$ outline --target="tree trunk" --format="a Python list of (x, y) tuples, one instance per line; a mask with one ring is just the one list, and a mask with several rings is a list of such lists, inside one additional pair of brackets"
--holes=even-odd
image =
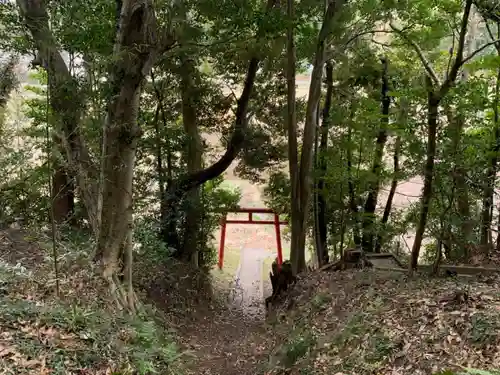
[[(295, 19), (294, 0), (287, 0), (287, 16), (288, 14), (286, 65), (287, 89), (287, 118), (286, 118), (288, 134), (288, 150), (289, 168), (291, 188), (291, 248), (295, 254), (298, 247), (298, 240), (300, 233), (300, 223), (299, 219), (300, 205), (298, 194), (298, 178), (299, 172), (298, 149), (296, 109), (296, 55), (294, 35)], [(294, 254), (292, 263), (294, 275), (298, 272), (299, 266), (297, 261), (298, 255)]]
[(497, 253), (500, 253), (500, 201), (497, 208), (498, 212), (497, 230), (496, 246), (495, 248)]
[[(424, 57), (420, 57), (427, 72), (426, 78), (428, 93), (428, 133), (427, 158), (424, 173), (424, 187), (422, 192), (420, 217), (412, 250), (410, 266), (409, 270), (410, 274), (417, 268), (419, 255), (427, 220), (428, 213), (432, 196), (432, 190), (434, 161), (436, 150), (436, 138), (438, 119), (439, 104), (449, 91), (456, 80), (458, 73), (464, 62), (463, 58), (465, 42), (468, 28), (469, 18), (472, 6), (473, 0), (466, 0), (465, 6), (462, 19), (456, 56), (446, 79), (441, 85), (434, 71)], [(433, 85), (440, 85), (436, 90)]]
[(159, 88), (155, 81), (155, 76), (154, 72), (151, 72), (151, 78), (154, 91), (158, 102), (154, 119), (155, 129), (156, 145), (157, 173), (159, 189), (160, 211), (160, 222), (165, 222), (167, 210), (165, 206), (166, 202), (164, 198), (166, 189), (170, 188), (173, 180), (172, 161), (172, 155), (169, 138), (165, 140), (166, 144), (166, 161), (167, 173), (165, 174), (163, 163), (163, 140), (161, 135), (159, 122), (161, 114), (162, 125), (165, 129), (167, 126), (167, 119), (164, 106), (163, 87)]
[[(497, 171), (497, 166), (500, 149), (500, 122), (499, 115), (500, 95), (500, 67), (497, 72), (495, 91), (493, 102), (494, 120), (494, 141), (491, 147), (491, 156), (486, 176), (485, 186), (483, 192), (482, 207), (481, 240), (481, 244), (487, 248), (490, 238), (492, 237), (491, 233), (492, 213), (494, 193), (494, 189)], [(500, 56), (500, 43), (497, 46), (497, 55)]]
[(325, 180), (327, 169), (327, 158), (326, 154), (328, 150), (328, 137), (331, 120), (330, 113), (332, 104), (333, 88), (333, 63), (330, 61), (325, 64), (326, 82), (327, 88), (325, 102), (322, 114), (322, 122), (320, 130), (320, 135), (318, 173), (319, 174), (316, 188), (318, 196), (317, 202), (318, 216), (318, 251), (319, 266), (329, 263), (329, 258), (327, 244), (327, 228), (328, 224), (327, 215), (327, 210)]
[(7, 62), (0, 67), (0, 131), (2, 130), (1, 127), (5, 108), (11, 93), (17, 85), (17, 81), (16, 76), (14, 70), (19, 61), (18, 57), (12, 55)]
[(318, 173), (319, 167), (319, 136), (320, 132), (318, 130), (320, 126), (319, 122), (320, 116), (320, 103), (318, 103), (317, 114), (317, 122), (316, 126), (317, 130), (315, 135), (314, 146), (314, 164), (313, 168), (315, 172), (314, 175), (314, 183), (312, 208), (313, 218), (313, 236), (314, 240), (313, 263), (316, 267), (320, 267), (323, 249), (323, 247), (320, 239), (319, 230), (319, 208), (318, 206), (319, 192), (317, 188), (319, 179)]
[(64, 146), (68, 174), (75, 176), (79, 192), (86, 209), (90, 223), (95, 234), (98, 234), (97, 183), (99, 176), (98, 170), (90, 158), (88, 150), (83, 141), (79, 127), (81, 111), (83, 110), (83, 100), (76, 81), (71, 75), (58, 49), (56, 41), (49, 28), (48, 20), (49, 18), (45, 4), (41, 1), (17, 0), (18, 7), (27, 27), (31, 34), (37, 50), (37, 56), (34, 63), (40, 65), (47, 71), (50, 105), (59, 118), (61, 126), (53, 132), (58, 142)]
[(352, 134), (352, 127), (349, 123), (348, 136), (347, 163), (348, 187), (349, 201), (349, 205), (353, 219), (353, 239), (356, 247), (361, 247), (361, 238), (358, 227), (359, 213), (358, 207), (356, 201), (355, 188), (353, 180), (352, 161), (352, 152), (351, 148)]
[(465, 261), (468, 259), (468, 252), (469, 244), (472, 239), (473, 223), (472, 225), (470, 209), (468, 189), (466, 179), (466, 172), (463, 163), (463, 153), (461, 149), (461, 140), (463, 132), (464, 120), (463, 115), (454, 115), (452, 110), (449, 108), (447, 109), (448, 115), (448, 121), (451, 128), (452, 139), (452, 151), (455, 164), (454, 168), (452, 172), (453, 184), (456, 188), (457, 206), (461, 221), (460, 247)]
[(311, 177), (313, 162), (314, 141), (316, 132), (317, 108), (321, 94), (321, 87), (326, 47), (326, 42), (335, 19), (344, 4), (345, 0), (335, 0), (330, 2), (325, 12), (323, 23), (318, 36), (312, 71), (306, 110), (302, 148), (300, 158), (300, 165), (297, 184), (298, 206), (299, 209), (295, 211), (296, 218), (292, 218), (292, 227), (296, 225), (296, 231), (292, 228), (291, 255), (290, 254), (294, 275), (305, 269), (305, 252), (307, 220), (309, 216), (310, 200), (312, 184)]
[(436, 256), (434, 260), (432, 271), (432, 275), (437, 276), (439, 273), (439, 268), (441, 264), (442, 260), (442, 249), (443, 245), (442, 240), (443, 229), (441, 229), (440, 234), (437, 240), (436, 245)]
[[(141, 89), (145, 76), (150, 72), (156, 50), (156, 22), (152, 3), (148, 1), (130, 0), (118, 1), (120, 8), (120, 18), (112, 59), (113, 63), (110, 78), (111, 92), (103, 138), (103, 167), (101, 175), (102, 184), (100, 198), (97, 193), (97, 184), (99, 176), (80, 135), (78, 126), (82, 109), (82, 98), (78, 94), (77, 83), (71, 76), (59, 52), (54, 38), (49, 29), (47, 10), (43, 1), (17, 0), (18, 5), (35, 42), (41, 62), (48, 73), (51, 106), (61, 119), (62, 125), (62, 141), (65, 147), (70, 167), (75, 168), (78, 183), (97, 241), (95, 259), (101, 262), (103, 276), (109, 283), (113, 295), (123, 307), (134, 310), (135, 300), (130, 278), (125, 274), (126, 288), (121, 287), (117, 271), (124, 270), (130, 273), (132, 258), (132, 185), (135, 156), (135, 151), (141, 131), (137, 123), (137, 113)], [(102, 210), (99, 206), (99, 199), (102, 203)]]
[(54, 222), (58, 224), (67, 223), (73, 226), (76, 224), (74, 213), (75, 204), (74, 199), (75, 198), (74, 191), (74, 186), (73, 179), (68, 174), (64, 167), (55, 163), (53, 167), (52, 187), (54, 196), (52, 204), (53, 204)]
[(427, 218), (430, 206), (432, 195), (433, 174), (436, 150), (436, 139), (438, 120), (438, 109), (440, 101), (436, 96), (428, 77), (428, 126), (427, 149), (427, 154), (424, 172), (424, 185), (420, 205), (421, 203), (421, 209), (419, 221), (411, 254), (410, 270), (414, 270), (417, 268), (420, 249), (427, 222)]
[[(471, 215), (469, 199), (469, 191), (466, 178), (467, 172), (464, 165), (463, 152), (461, 149), (463, 133), (465, 123), (465, 119), (463, 114), (457, 111), (456, 117), (453, 115), (453, 111), (449, 110), (449, 115), (450, 125), (452, 128), (452, 150), (454, 158), (455, 166), (453, 173), (453, 182), (457, 192), (457, 200), (458, 212), (461, 218), (461, 240), (462, 254), (465, 261), (469, 259), (469, 252), (470, 244), (473, 239), (473, 233), (474, 225), (471, 219)], [(467, 51), (467, 55), (471, 55), (473, 43), (475, 38), (475, 23), (471, 21), (468, 25), (468, 31), (467, 39), (464, 46)], [(461, 78), (461, 82), (467, 82), (469, 73), (464, 67)]]
[(387, 139), (387, 130), (389, 119), (390, 98), (388, 94), (389, 88), (388, 84), (387, 61), (384, 57), (382, 61), (383, 70), (382, 74), (381, 97), (381, 108), (382, 112), (380, 128), (376, 141), (376, 147), (374, 159), (372, 167), (372, 180), (369, 185), (369, 192), (364, 207), (362, 227), (363, 231), (362, 242), (362, 249), (367, 252), (372, 252), (374, 248), (375, 220), (375, 212), (378, 200), (378, 196), (380, 187), (380, 180), (382, 171), (384, 150)]
[[(186, 153), (187, 169), (188, 173), (192, 174), (202, 169), (202, 144), (198, 129), (196, 106), (197, 93), (195, 91), (193, 80), (197, 73), (193, 61), (189, 59), (182, 59), (181, 76), (182, 112), (184, 129), (187, 135), (187, 149)], [(201, 209), (200, 190), (198, 186), (188, 192), (186, 198), (185, 227), (183, 232), (182, 255), (183, 260), (190, 261), (197, 267), (198, 265), (198, 243), (200, 228)]]
[(159, 190), (160, 212), (161, 215), (164, 211), (161, 205), (163, 201), (162, 197), (164, 196), (165, 188), (165, 182), (163, 166), (163, 152), (162, 141), (160, 133), (159, 120), (159, 116), (161, 108), (161, 104), (159, 101), (155, 112), (154, 123), (155, 130), (156, 156), (156, 167), (158, 182)]
[(100, 261), (104, 278), (108, 281), (119, 303), (130, 310), (134, 310), (135, 302), (131, 281), (126, 277), (127, 284), (126, 289), (120, 288), (118, 273), (130, 266), (127, 262), (131, 262), (132, 254), (132, 190), (136, 147), (142, 132), (137, 122), (137, 117), (141, 90), (146, 76), (151, 70), (155, 53), (155, 44), (156, 22), (152, 3), (138, 0), (123, 1), (114, 51), (114, 62), (111, 74), (112, 99), (109, 103), (105, 128), (104, 162), (103, 167), (104, 182), (102, 192), (103, 199), (100, 228), (95, 259)]
[[(399, 179), (399, 157), (401, 145), (401, 137), (397, 136), (395, 143), (394, 154), (393, 159), (394, 163), (394, 167), (393, 176), (390, 189), (384, 210), (383, 217), (382, 216), (381, 226), (380, 230), (383, 231), (389, 219), (392, 207), (393, 200), (396, 192)], [(382, 245), (383, 240), (382, 236), (379, 231), (376, 242), (375, 249), (375, 253), (380, 253)]]

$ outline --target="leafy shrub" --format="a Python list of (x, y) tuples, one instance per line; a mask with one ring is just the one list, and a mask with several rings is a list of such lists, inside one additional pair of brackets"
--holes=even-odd
[[(224, 181), (222, 175), (204, 184), (201, 196), (202, 205), (201, 212), (202, 212), (200, 230), (198, 238), (198, 246), (200, 262), (200, 266), (207, 268), (212, 267), (216, 261), (216, 248), (212, 245), (214, 238), (214, 233), (220, 224), (220, 220), (224, 212), (234, 208), (238, 205), (241, 195), (239, 190), (222, 186)], [(156, 216), (144, 216), (137, 218), (135, 222), (134, 239), (137, 243), (141, 253), (145, 255), (151, 260), (155, 262), (159, 262), (163, 261), (173, 253), (175, 249), (168, 248), (164, 242), (160, 240), (158, 235), (161, 225), (158, 215)], [(177, 228), (184, 228), (183, 221), (184, 219), (182, 211)]]

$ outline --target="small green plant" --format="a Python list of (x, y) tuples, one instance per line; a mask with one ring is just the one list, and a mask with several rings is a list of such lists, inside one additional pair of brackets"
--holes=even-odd
[(325, 308), (327, 304), (331, 302), (332, 298), (329, 294), (323, 292), (319, 292), (321, 293), (316, 294), (312, 300), (311, 303), (314, 308), (318, 310)]
[(458, 375), (463, 375), (467, 374), (468, 375), (500, 375), (500, 370), (491, 370), (487, 371), (487, 370), (474, 369), (470, 368), (466, 368), (464, 373)]
[(285, 345), (284, 350), (284, 364), (286, 367), (290, 367), (294, 365), (298, 360), (306, 355), (310, 349), (315, 345), (316, 341), (314, 337), (311, 333), (307, 333), (304, 335), (300, 334), (296, 335)]
[(490, 344), (495, 344), (498, 340), (498, 331), (500, 328), (499, 322), (492, 317), (483, 313), (477, 313), (472, 316), (472, 326), (469, 333), (469, 338), (474, 344), (482, 346)]
[(373, 363), (376, 362), (380, 362), (387, 358), (391, 354), (395, 348), (395, 344), (393, 343), (391, 339), (382, 332), (378, 332), (373, 335), (370, 340), (370, 346), (372, 351), (364, 357), (369, 362)]
[(358, 313), (353, 315), (341, 332), (340, 332), (334, 337), (333, 344), (339, 347), (344, 347), (348, 343), (353, 340), (357, 338), (362, 334), (366, 332), (367, 328), (365, 324), (365, 319), (364, 314)]

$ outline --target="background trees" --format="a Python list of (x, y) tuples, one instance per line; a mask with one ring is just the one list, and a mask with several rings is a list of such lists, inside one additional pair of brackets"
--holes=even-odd
[[(220, 187), (223, 172), (236, 160), (240, 176), (264, 183), (269, 205), (291, 216), (291, 258), (296, 273), (305, 268), (307, 242), (315, 247), (315, 259), (321, 265), (339, 256), (346, 247), (359, 246), (368, 251), (389, 251), (406, 232), (416, 231), (411, 265), (415, 268), (423, 241), (440, 243), (448, 260), (494, 255), (496, 246), (495, 180), (498, 149), (498, 27), (495, 8), (487, 2), (449, 0), (428, 9), (422, 1), (411, 4), (331, 1), (326, 5), (312, 1), (279, 3), (206, 1), (156, 5), (145, 2), (122, 2), (116, 6), (95, 0), (86, 4), (20, 1), (2, 5), (2, 49), (11, 56), (32, 54), (36, 85), (27, 88), (37, 95), (25, 103), (31, 126), (15, 130), (26, 143), (14, 153), (5, 144), (1, 162), (5, 166), (2, 200), (4, 220), (22, 215), (30, 222), (48, 221), (41, 212), (48, 205), (54, 206), (54, 222), (91, 228), (97, 240), (95, 259), (102, 262), (105, 275), (126, 274), (131, 261), (132, 216), (157, 232), (166, 260), (170, 255), (200, 267), (211, 267), (215, 255), (209, 241), (221, 211), (237, 204), (238, 195)], [(422, 201), (404, 209), (395, 204), (398, 183), (423, 176)], [(312, 66), (308, 100), (295, 97), (295, 76)], [(36, 154), (50, 147), (50, 161), (26, 166), (27, 144)], [(12, 62), (3, 64), (2, 99), (13, 89), (8, 76)], [(48, 173), (52, 176), (52, 193), (42, 187)], [(14, 128), (4, 125), (4, 139)]]
[[(105, 287), (119, 307), (131, 313), (144, 310), (135, 294), (146, 280), (155, 287), (146, 290), (169, 309), (175, 309), (178, 302), (165, 299), (165, 290), (183, 283), (191, 271), (197, 276), (190, 290), (202, 290), (216, 258), (214, 239), (221, 215), (239, 204), (243, 192), (228, 186), (226, 170), (233, 167), (237, 177), (260, 185), (268, 205), (290, 220), (290, 258), (295, 273), (339, 260), (347, 249), (358, 247), (367, 252), (395, 252), (413, 272), (418, 263), (439, 263), (498, 264), (500, 220), (497, 181), (500, 146), (500, 16), (496, 0), (447, 0), (439, 1), (307, 0), (267, 1), (223, 0), (175, 1), (124, 0), (113, 2), (100, 0), (78, 1), (19, 0), (0, 2), (0, 222), (4, 227), (17, 221), (39, 233), (51, 232), (51, 244), (62, 244), (66, 238), (86, 238), (80, 252), (99, 265), (96, 278), (94, 266), (78, 258), (66, 261), (51, 248), (54, 264), (76, 274), (72, 266), (81, 262), (90, 275), (84, 282)], [(306, 81), (308, 95), (301, 98), (296, 87)], [(59, 283), (38, 283), (58, 291)], [(311, 302), (318, 310), (323, 301)], [(481, 331), (497, 331), (493, 325)]]

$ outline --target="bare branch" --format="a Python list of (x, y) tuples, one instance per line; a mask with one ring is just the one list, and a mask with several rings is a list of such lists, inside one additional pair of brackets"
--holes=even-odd
[[(498, 46), (496, 45), (500, 45), (500, 39), (498, 39), (491, 42), (487, 43), (478, 49), (462, 60), (462, 65), (469, 61), (485, 49), (493, 45)], [(500, 50), (500, 47), (497, 47), (497, 50)]]
[(500, 20), (500, 10), (499, 5), (497, 0), (474, 0), (474, 3), (483, 17), (483, 18), (488, 19), (499, 24)]
[[(387, 30), (366, 30), (358, 33), (351, 37), (343, 44), (344, 48), (346, 48), (352, 43), (359, 38), (363, 36), (373, 34), (371, 35), (378, 33), (393, 33), (393, 31)], [(338, 55), (333, 52), (330, 52), (325, 55), (325, 61), (328, 61), (333, 59)]]
[(385, 48), (391, 48), (393, 45), (391, 43), (387, 43), (381, 42), (375, 40), (373, 36), (370, 41), (375, 44), (379, 45)]

